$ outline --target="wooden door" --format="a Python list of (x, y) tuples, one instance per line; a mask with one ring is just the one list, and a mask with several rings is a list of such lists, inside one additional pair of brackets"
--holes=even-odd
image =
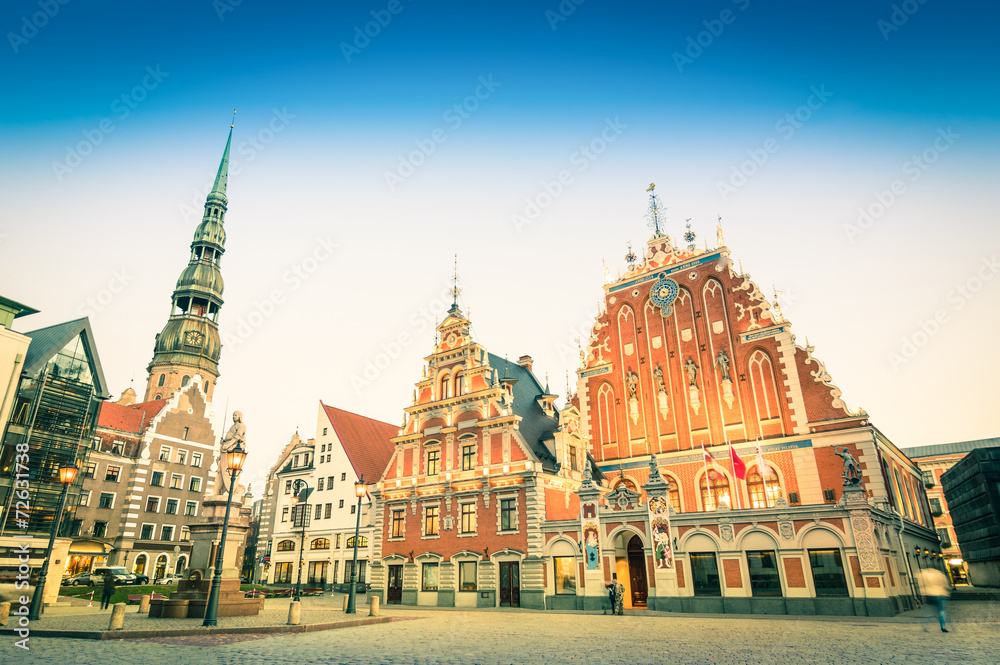
[(390, 565), (388, 568), (388, 579), (386, 601), (387, 604), (401, 604), (403, 583), (403, 565)]
[(519, 607), (519, 562), (500, 562), (500, 606)]
[(628, 558), (629, 576), (633, 607), (647, 607), (648, 587), (646, 571), (646, 558), (641, 539), (637, 536), (633, 536), (628, 545)]

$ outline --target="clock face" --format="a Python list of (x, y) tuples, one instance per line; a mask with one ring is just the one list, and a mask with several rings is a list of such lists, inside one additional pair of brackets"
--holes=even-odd
[(450, 333), (446, 339), (446, 343), (447, 343), (449, 347), (453, 348), (460, 342), (461, 338), (454, 333)]
[(202, 340), (202, 335), (195, 331), (189, 331), (186, 336), (186, 343), (192, 345), (200, 345)]
[(673, 280), (668, 278), (662, 274), (653, 286), (651, 290), (651, 299), (654, 304), (662, 310), (663, 316), (669, 316), (672, 312), (672, 305), (679, 294), (679, 285)]

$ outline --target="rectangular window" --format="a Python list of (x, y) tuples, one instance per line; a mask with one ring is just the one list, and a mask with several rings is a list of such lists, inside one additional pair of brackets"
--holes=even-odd
[(952, 546), (952, 544), (949, 532), (947, 528), (940, 528), (936, 530), (940, 539), (942, 548), (948, 548)]
[(476, 456), (476, 447), (473, 443), (472, 445), (464, 445), (462, 448), (462, 470), (465, 471), (473, 470), (475, 468)]
[(516, 503), (516, 499), (501, 499), (500, 504), (500, 531), (513, 530), (517, 528)]
[[(366, 576), (366, 567), (367, 561), (361, 559), (358, 563), (358, 574), (357, 583), (364, 583)], [(345, 572), (344, 582), (348, 584), (351, 580), (353, 561), (345, 561)]]
[(459, 591), (477, 591), (477, 561), (461, 561), (459, 564)]
[(183, 485), (183, 476), (180, 474), (172, 474), (171, 477), (170, 489), (181, 489)]
[(460, 532), (464, 534), (475, 533), (477, 529), (476, 508), (476, 504), (470, 503), (461, 504)]
[(93, 536), (98, 538), (102, 538), (106, 536), (107, 530), (107, 522), (101, 521), (95, 521), (93, 529)]
[(201, 467), (202, 463), (202, 453), (194, 452), (191, 459), (191, 465), (195, 467)]
[(826, 550), (808, 550), (814, 585), (817, 596), (848, 596), (848, 591), (845, 573), (842, 561), (840, 549), (828, 549)]
[(339, 502), (338, 508), (343, 508), (344, 506), (344, 501), (342, 498)]
[(317, 482), (317, 491), (323, 491), (324, 489), (324, 480), (323, 478), (319, 478)]
[(182, 436), (182, 440), (187, 440), (189, 432), (189, 428), (184, 426)]
[(157, 487), (162, 487), (164, 480), (164, 473), (160, 471), (154, 471), (151, 475), (150, 485)]
[(341, 547), (341, 538), (342, 534), (336, 534), (335, 539), (335, 549), (340, 549)]
[(182, 526), (181, 528), (180, 541), (190, 541), (190, 531), (188, 526)]
[(356, 505), (352, 503), (352, 504), (350, 507), (350, 514), (355, 514), (356, 512)]
[(88, 506), (90, 501), (91, 491), (87, 489), (86, 491), (82, 491), (79, 497), (78, 506)]
[(105, 480), (108, 481), (117, 482), (119, 478), (121, 467), (117, 466), (113, 466), (109, 465), (107, 469)]
[(578, 455), (576, 446), (568, 446), (568, 453), (570, 465), (571, 470), (575, 471), (579, 471)]
[(197, 477), (192, 477), (189, 482), (189, 490), (193, 492), (201, 492), (201, 478)]
[(323, 436), (326, 436), (328, 433), (328, 428), (324, 427), (323, 430)]
[(922, 473), (924, 484), (926, 488), (931, 488), (936, 485), (936, 481), (933, 470), (923, 470)]
[(317, 520), (322, 518), (323, 510), (323, 505), (321, 504), (317, 504), (315, 508), (314, 520), (315, 519)]
[(932, 516), (941, 516), (943, 513), (942, 505), (940, 499), (935, 497), (928, 498), (930, 506)]
[(405, 511), (403, 510), (392, 510), (390, 537), (393, 538), (400, 538), (404, 537)]
[(198, 504), (196, 501), (187, 501), (185, 508), (185, 516), (197, 516), (197, 512)]
[(96, 463), (88, 463), (85, 468), (83, 478), (94, 478), (96, 471), (97, 466)]
[(747, 557), (752, 596), (781, 596), (782, 592), (775, 551), (747, 551)]
[(275, 572), (274, 583), (284, 583), (286, 584), (291, 583), (292, 575), (292, 562), (280, 562), (275, 564)]
[(288, 518), (289, 510), (288, 506), (282, 509), (281, 523), (282, 522), (286, 522)]
[(438, 507), (434, 506), (425, 507), (424, 536), (433, 536), (439, 534), (439, 524)]
[(159, 457), (159, 461), (169, 461), (172, 450), (172, 448), (167, 446), (161, 446)]
[(437, 475), (438, 473), (440, 457), (440, 450), (429, 450), (427, 454), (426, 475)]
[(101, 493), (98, 506), (100, 508), (107, 508), (109, 509), (114, 507), (114, 493)]
[(173, 536), (174, 527), (169, 525), (163, 525), (161, 532), (161, 540), (167, 541), (171, 541)]
[(438, 591), (438, 563), (424, 563), (422, 567), (422, 582), (421, 587), (423, 591)]
[(168, 499), (166, 503), (165, 509), (165, 513), (168, 514), (173, 515), (177, 514), (178, 508), (178, 499)]
[(148, 497), (145, 509), (148, 512), (157, 512), (159, 503), (159, 497)]
[(575, 557), (553, 557), (555, 582), (555, 594), (576, 595), (576, 564)]
[(721, 590), (717, 559), (714, 552), (705, 553), (689, 553), (695, 596), (721, 596)]
[(122, 455), (124, 448), (124, 443), (121, 441), (114, 441), (112, 444), (111, 453), (118, 455)]
[(330, 519), (332, 515), (332, 503), (327, 503), (325, 506), (325, 519)]
[(83, 520), (79, 519), (73, 519), (70, 525), (69, 530), (69, 536), (73, 537), (77, 537), (81, 534)]
[(346, 472), (341, 474), (341, 481), (346, 481)]
[(178, 450), (176, 457), (176, 463), (182, 465), (186, 464), (187, 452), (182, 450)]
[(292, 488), (292, 480), (286, 480), (284, 491), (285, 496), (286, 495), (291, 494)]
[(327, 488), (328, 490), (332, 490), (334, 485), (334, 476), (329, 476), (327, 479)]
[(151, 524), (144, 524), (141, 529), (140, 540), (152, 540), (154, 536), (155, 525)]

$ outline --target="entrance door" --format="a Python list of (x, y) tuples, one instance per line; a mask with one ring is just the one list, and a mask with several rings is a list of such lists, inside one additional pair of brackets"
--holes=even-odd
[(387, 604), (401, 604), (403, 583), (403, 565), (390, 565), (388, 568), (388, 577), (386, 601)]
[(646, 607), (647, 603), (648, 589), (646, 570), (646, 558), (641, 539), (636, 534), (629, 542), (627, 550), (628, 554), (629, 575), (633, 607)]
[(519, 607), (519, 562), (500, 562), (500, 606)]

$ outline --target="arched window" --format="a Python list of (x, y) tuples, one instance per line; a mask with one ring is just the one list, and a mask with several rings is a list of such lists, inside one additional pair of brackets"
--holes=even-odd
[(159, 400), (162, 399), (162, 395), (160, 394), (156, 394), (154, 398), (155, 400)]
[[(364, 536), (359, 536), (358, 545), (359, 548), (364, 548), (368, 546), (368, 538)], [(352, 535), (352, 537), (348, 538), (345, 545), (349, 548), (353, 548), (355, 543), (355, 539)]]
[(295, 545), (294, 541), (290, 540), (283, 540), (278, 543), (277, 547), (277, 551), (281, 552), (288, 551), (295, 551)]
[(634, 492), (638, 492), (637, 488), (634, 482), (627, 478), (621, 478), (616, 483), (613, 488), (614, 490), (623, 485), (628, 489)]
[(773, 370), (773, 365), (769, 356), (761, 350), (757, 350), (751, 356), (748, 362), (748, 373), (750, 377), (750, 382), (756, 405), (758, 420), (763, 421), (780, 417), (780, 409), (778, 405), (778, 393)]
[(310, 549), (315, 550), (321, 550), (330, 549), (330, 541), (325, 538), (319, 538), (311, 541)]
[(186, 387), (188, 384), (190, 380), (190, 376), (185, 375), (182, 379), (182, 387)]
[(727, 477), (713, 469), (709, 469), (707, 473), (703, 475), (700, 481), (700, 486), (703, 510), (710, 511), (717, 509), (720, 504), (724, 504), (731, 507), (733, 502), (731, 502), (729, 481)]
[(601, 444), (616, 443), (615, 416), (615, 399), (613, 390), (608, 383), (604, 383), (598, 391), (597, 404), (597, 416), (598, 420), (597, 427)]
[(207, 393), (209, 391), (210, 385), (210, 381), (206, 381), (204, 385), (204, 391)]
[(186, 568), (186, 557), (182, 556), (178, 558), (175, 567), (175, 574), (179, 575), (183, 574), (183, 573)]
[(137, 557), (134, 563), (133, 568), (133, 573), (138, 575), (139, 574), (144, 574), (147, 564), (148, 560), (146, 555), (142, 554)]
[(682, 512), (681, 507), (680, 494), (681, 490), (679, 481), (673, 477), (665, 476), (665, 478), (671, 485), (669, 493), (669, 501), (675, 512), (679, 513)]
[(454, 392), (455, 396), (463, 395), (465, 391), (465, 381), (464, 372), (459, 371), (454, 378)]
[(450, 391), (450, 379), (447, 375), (441, 378), (440, 388), (439, 399), (446, 399), (451, 396)]
[(165, 576), (166, 572), (167, 560), (167, 556), (162, 554), (156, 560), (154, 579), (159, 579)]
[(779, 480), (773, 470), (767, 468), (764, 477), (756, 469), (747, 475), (746, 481), (750, 502), (752, 508), (765, 508), (774, 506), (776, 501), (782, 494)]
[(158, 387), (160, 387), (164, 386), (165, 380), (165, 374), (160, 374), (158, 381)]

